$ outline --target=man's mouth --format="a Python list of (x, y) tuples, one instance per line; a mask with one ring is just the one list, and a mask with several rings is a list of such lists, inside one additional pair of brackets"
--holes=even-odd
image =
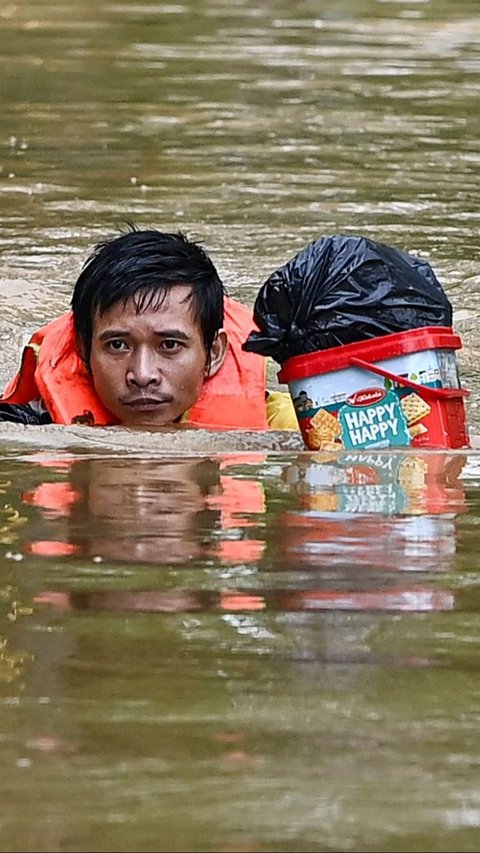
[(171, 397), (165, 398), (161, 398), (141, 396), (136, 398), (122, 399), (121, 404), (138, 411), (151, 411), (168, 404), (173, 401)]

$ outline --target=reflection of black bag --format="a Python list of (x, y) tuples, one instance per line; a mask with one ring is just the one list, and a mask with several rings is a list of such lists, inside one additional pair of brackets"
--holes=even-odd
[(245, 350), (272, 357), (281, 364), (290, 357), (388, 334), (428, 326), (452, 326), (452, 307), (432, 269), (427, 262), (387, 245), (359, 236), (334, 235), (321, 238), (309, 244), (292, 259), (272, 274), (261, 287), (254, 304), (254, 319), (260, 331), (252, 331), (243, 346)]

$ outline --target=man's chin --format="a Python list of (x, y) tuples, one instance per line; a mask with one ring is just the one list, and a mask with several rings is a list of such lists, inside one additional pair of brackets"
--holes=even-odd
[(121, 419), (120, 425), (125, 428), (140, 429), (157, 430), (178, 429), (180, 416), (176, 420), (173, 416), (169, 418), (162, 416), (155, 416), (155, 414), (143, 413), (138, 412), (135, 417), (129, 417)]
[(181, 428), (181, 424), (173, 422), (161, 425), (154, 423), (137, 423), (133, 424), (131, 423), (122, 425), (125, 429), (154, 432), (171, 432), (176, 431)]

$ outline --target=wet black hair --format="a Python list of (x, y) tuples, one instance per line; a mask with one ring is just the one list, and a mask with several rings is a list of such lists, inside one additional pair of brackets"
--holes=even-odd
[(102, 315), (119, 301), (125, 303), (133, 297), (139, 313), (151, 307), (160, 307), (171, 286), (180, 285), (191, 288), (189, 298), (193, 317), (201, 331), (208, 359), (217, 332), (223, 326), (224, 306), (224, 286), (213, 263), (202, 246), (180, 232), (172, 233), (151, 229), (141, 230), (129, 222), (127, 232), (97, 244), (85, 263), (74, 287), (71, 302), (77, 350), (88, 367), (91, 351), (94, 316)]

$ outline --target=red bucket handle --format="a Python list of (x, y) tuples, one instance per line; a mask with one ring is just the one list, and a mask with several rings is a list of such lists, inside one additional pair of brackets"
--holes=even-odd
[(372, 364), (359, 358), (352, 356), (350, 359), (350, 364), (356, 366), (385, 377), (397, 383), (411, 388), (417, 391), (422, 397), (427, 398), (441, 399), (457, 397), (461, 396), (465, 397), (470, 395), (470, 391), (462, 388), (433, 388), (417, 383)]

